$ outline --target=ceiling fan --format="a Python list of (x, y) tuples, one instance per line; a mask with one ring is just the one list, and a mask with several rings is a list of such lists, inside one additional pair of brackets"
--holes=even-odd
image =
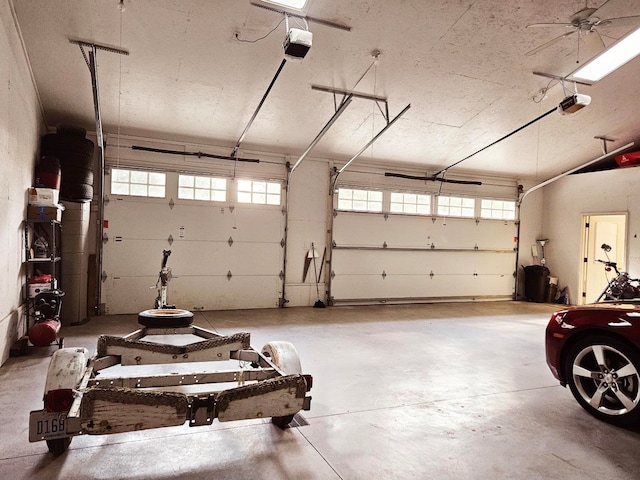
[(588, 7), (588, 0), (586, 0), (584, 8), (570, 16), (568, 22), (537, 23), (527, 25), (527, 28), (548, 27), (565, 27), (568, 31), (533, 49), (525, 54), (527, 56), (533, 55), (554, 44), (565, 38), (577, 33), (584, 38), (585, 42), (595, 42), (600, 49), (605, 46), (597, 29), (601, 27), (614, 26), (637, 26), (640, 22), (640, 15), (636, 15), (620, 17), (607, 18), (605, 6), (609, 7), (616, 2), (613, 0), (607, 0), (599, 8)]

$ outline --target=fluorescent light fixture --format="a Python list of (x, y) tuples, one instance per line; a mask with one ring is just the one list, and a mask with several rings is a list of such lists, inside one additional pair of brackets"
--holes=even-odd
[(640, 28), (638, 28), (615, 43), (568, 76), (569, 79), (573, 78), (590, 82), (597, 82), (623, 65), (640, 54)]
[(308, 0), (263, 0), (264, 3), (272, 4), (278, 6), (287, 8), (291, 8), (299, 10), (303, 10), (304, 7)]

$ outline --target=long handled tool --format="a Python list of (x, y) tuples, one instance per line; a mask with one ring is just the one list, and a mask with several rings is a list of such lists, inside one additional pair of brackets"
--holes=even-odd
[(316, 262), (316, 253), (315, 248), (312, 242), (311, 247), (312, 254), (314, 269), (314, 278), (316, 286), (317, 296), (317, 300), (312, 307), (317, 308), (325, 308), (324, 302), (320, 299), (319, 286), (319, 282), (317, 269)]

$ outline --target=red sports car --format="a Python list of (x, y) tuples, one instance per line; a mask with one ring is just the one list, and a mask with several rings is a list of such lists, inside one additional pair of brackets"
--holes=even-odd
[(546, 361), (553, 374), (563, 386), (569, 385), (573, 395), (583, 408), (597, 418), (616, 425), (630, 427), (640, 425), (640, 298), (633, 301), (607, 302), (564, 309), (553, 314), (546, 330)]

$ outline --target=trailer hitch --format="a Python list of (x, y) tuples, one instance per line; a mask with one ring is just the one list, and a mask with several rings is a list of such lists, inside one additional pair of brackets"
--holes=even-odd
[(216, 403), (214, 394), (208, 394), (210, 395), (200, 397), (200, 396), (193, 397), (191, 402), (188, 407), (189, 425), (191, 427), (195, 426), (208, 425), (212, 424), (215, 417), (215, 409)]

